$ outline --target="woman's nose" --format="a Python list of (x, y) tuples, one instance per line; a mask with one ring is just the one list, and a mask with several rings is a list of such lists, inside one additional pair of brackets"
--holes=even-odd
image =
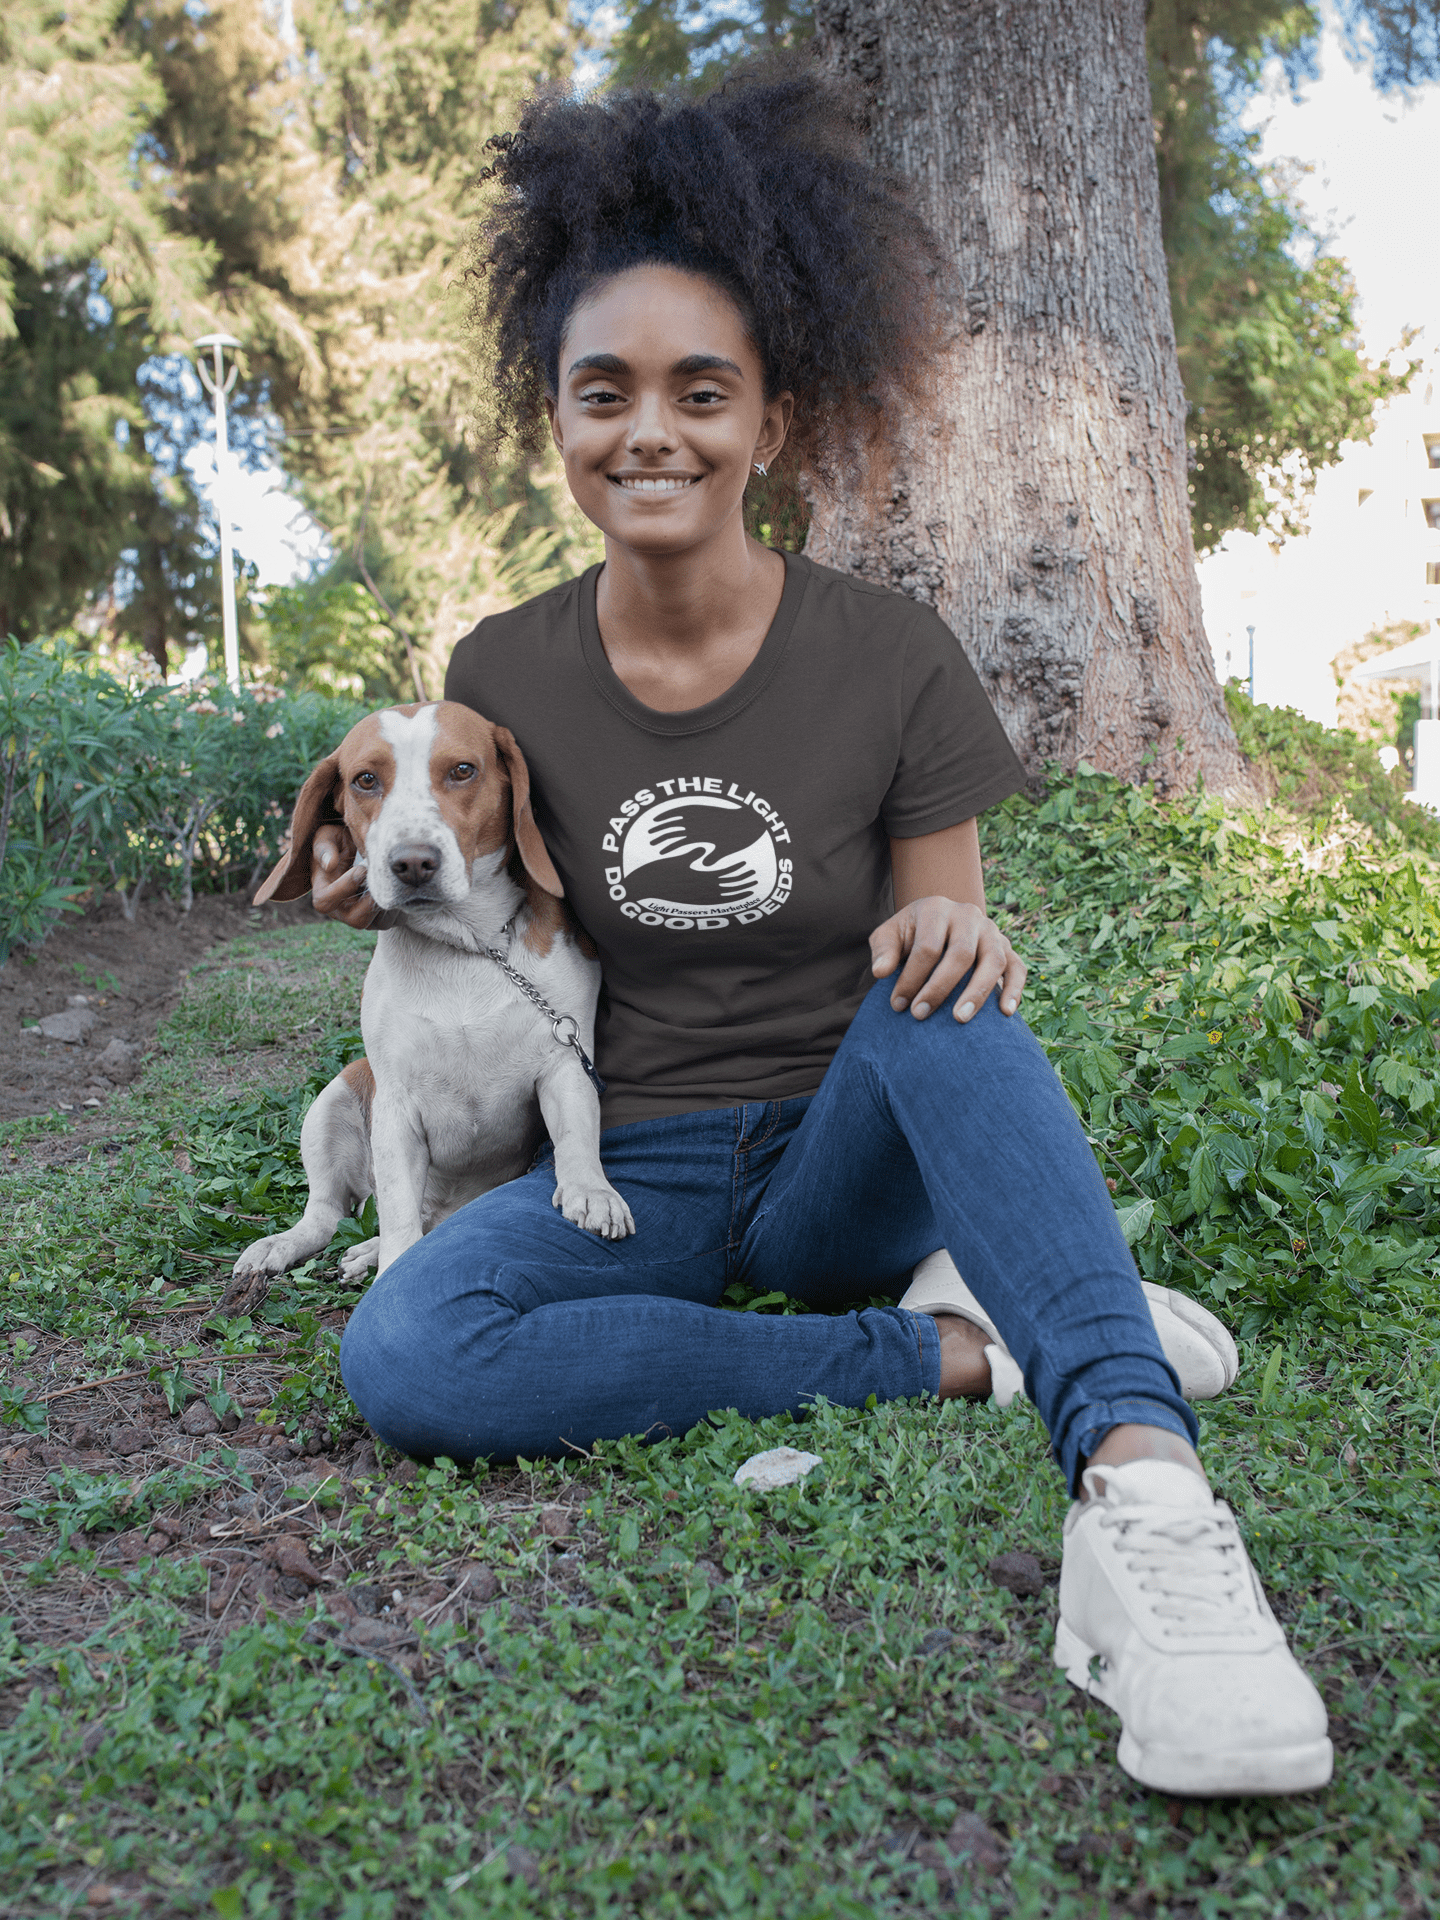
[(641, 395), (634, 412), (627, 443), (629, 451), (651, 457), (662, 456), (674, 452), (678, 442), (670, 407), (660, 395)]

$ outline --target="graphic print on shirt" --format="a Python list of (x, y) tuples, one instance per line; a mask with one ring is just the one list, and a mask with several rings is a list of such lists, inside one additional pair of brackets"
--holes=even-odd
[(656, 780), (653, 788), (640, 788), (619, 806), (602, 839), (607, 889), (625, 917), (669, 930), (711, 930), (757, 922), (784, 905), (793, 885), (793, 862), (782, 850), (790, 844), (789, 829), (769, 801), (753, 790), (711, 775)]

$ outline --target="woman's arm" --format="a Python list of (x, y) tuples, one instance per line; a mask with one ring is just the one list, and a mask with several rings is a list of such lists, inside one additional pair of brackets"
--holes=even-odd
[(967, 1022), (999, 984), (1002, 1013), (1016, 1011), (1028, 970), (995, 923), (987, 917), (977, 822), (973, 820), (916, 838), (889, 840), (896, 913), (870, 935), (874, 976), (885, 978), (904, 962), (891, 997), (892, 1007), (923, 1019), (945, 999), (973, 965), (974, 971), (965, 995), (955, 1010), (956, 1020)]

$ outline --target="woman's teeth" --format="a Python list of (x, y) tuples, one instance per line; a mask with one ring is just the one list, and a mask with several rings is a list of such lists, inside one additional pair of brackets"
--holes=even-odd
[(675, 478), (641, 478), (621, 477), (617, 483), (625, 490), (640, 493), (656, 494), (677, 492), (688, 488), (693, 482), (692, 478), (685, 477)]

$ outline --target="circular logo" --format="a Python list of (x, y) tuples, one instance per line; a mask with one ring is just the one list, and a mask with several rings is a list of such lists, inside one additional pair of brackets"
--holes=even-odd
[(792, 887), (793, 863), (783, 851), (791, 840), (784, 821), (764, 797), (714, 776), (657, 781), (654, 789), (642, 788), (622, 804), (603, 838), (602, 848), (614, 861), (604, 869), (610, 895), (627, 918), (673, 930), (714, 930), (734, 923), (751, 924), (782, 907)]

